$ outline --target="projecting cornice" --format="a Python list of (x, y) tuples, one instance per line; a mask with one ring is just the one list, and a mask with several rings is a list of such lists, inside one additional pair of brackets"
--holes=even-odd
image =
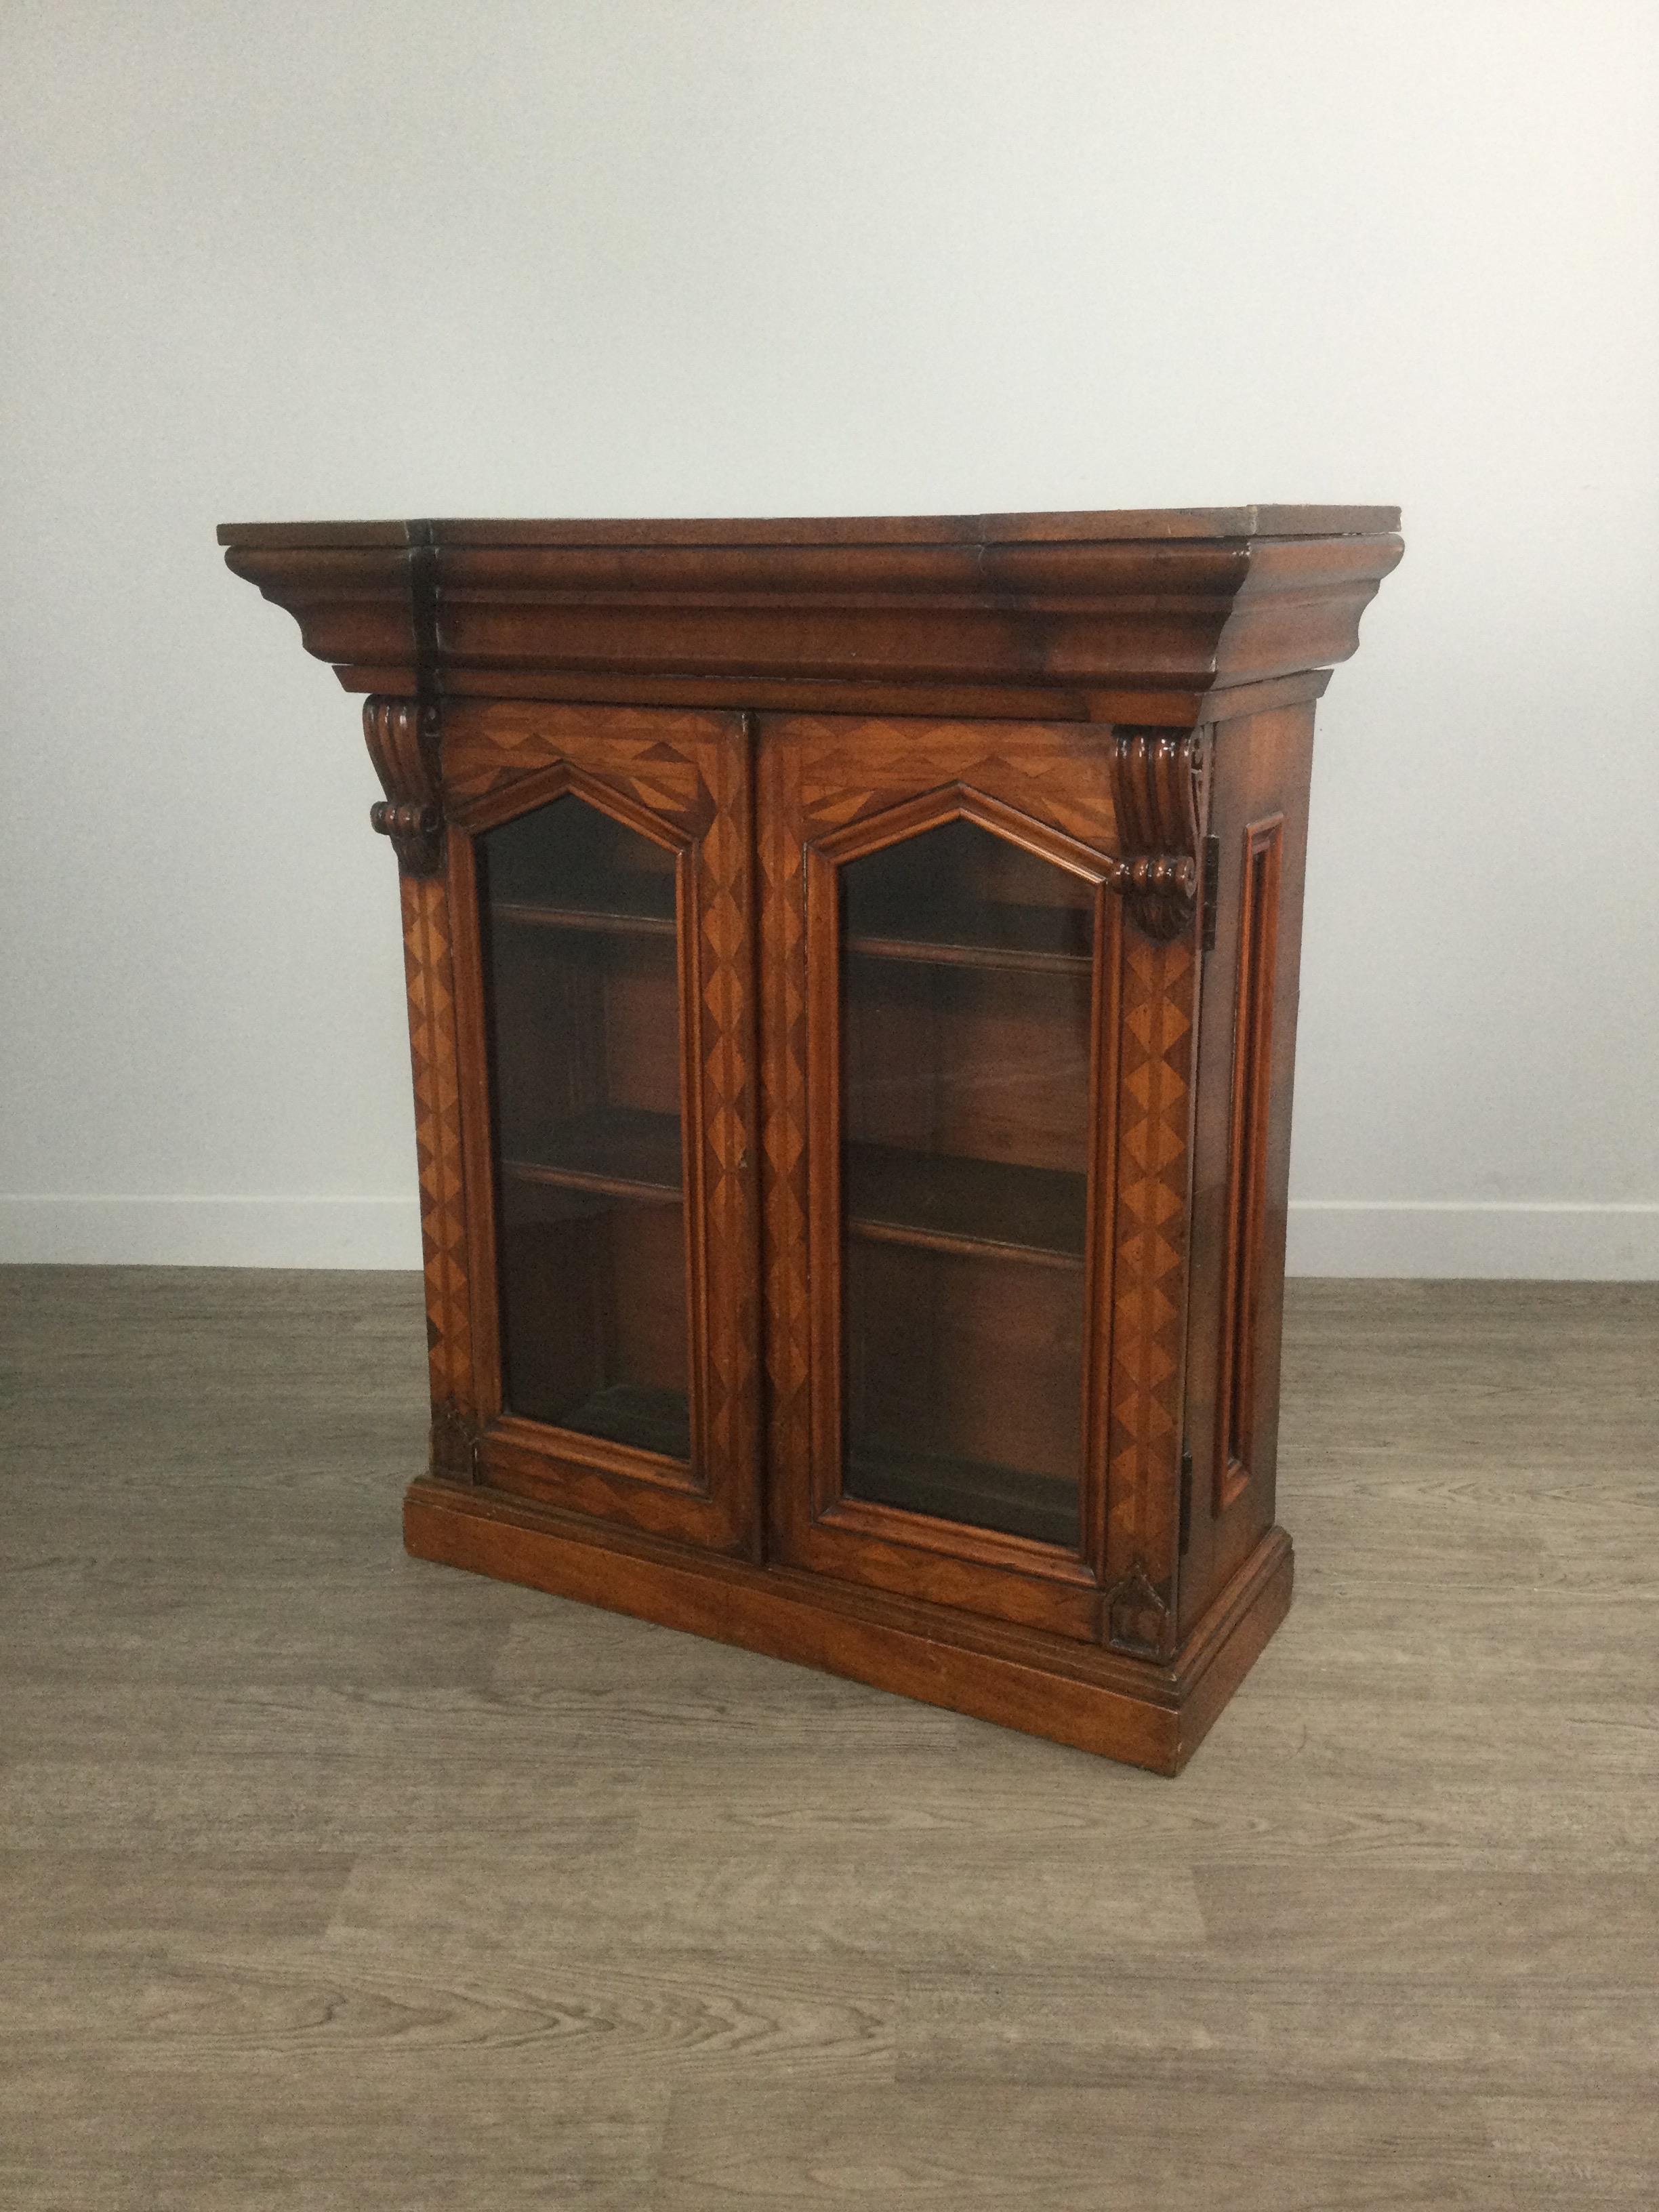
[(1250, 507), (969, 518), (686, 522), (463, 521), (224, 526), (227, 564), (296, 617), (307, 650), (333, 665), (345, 689), (422, 698), (484, 696), (766, 708), (1030, 715), (1186, 726), (1215, 714), (1217, 690), (1246, 686), (1305, 697), (1357, 646), (1359, 616), (1402, 551), (1395, 507)]

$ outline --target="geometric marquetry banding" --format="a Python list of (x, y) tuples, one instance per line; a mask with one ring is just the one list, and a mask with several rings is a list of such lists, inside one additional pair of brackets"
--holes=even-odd
[(817, 838), (944, 785), (957, 784), (1005, 803), (1093, 847), (1114, 847), (1116, 814), (1113, 782), (1105, 747), (1094, 746), (1080, 756), (1076, 726), (805, 717), (789, 717), (790, 744), (799, 745), (803, 757), (799, 799), (801, 817)]
[[(509, 790), (514, 782), (564, 763), (622, 792), (641, 810), (675, 828), (699, 836), (708, 828), (714, 803), (702, 768), (710, 748), (711, 716), (664, 709), (583, 708), (501, 702), (483, 709), (462, 702), (447, 710), (443, 758), (444, 790), (453, 815)], [(727, 749), (732, 717), (721, 716), (715, 750)]]
[[(1108, 1562), (1122, 1572), (1138, 1565), (1172, 1616), (1182, 1403), (1194, 1040), (1198, 963), (1188, 939), (1162, 942), (1130, 929), (1123, 933), (1108, 1455)], [(1146, 1624), (1143, 1605), (1136, 1632), (1123, 1640), (1138, 1649)]]
[(1199, 961), (1194, 943), (1202, 838), (1207, 813), (1208, 760), (1203, 733), (1115, 728), (1110, 753), (1121, 855), (1115, 881), (1133, 926), (1122, 934), (1108, 1463), (1107, 1562), (1118, 1577), (1107, 1607), (1106, 1639), (1116, 1648), (1140, 1655), (1168, 1651), (1175, 1633), (1180, 1462), (1182, 1443), (1188, 1209)]
[[(795, 769), (806, 748), (763, 744), (759, 757), (761, 787), (759, 852), (763, 940), (769, 952), (762, 974), (762, 1052), (768, 1092), (762, 1124), (768, 1371), (773, 1466), (805, 1468), (808, 1465), (811, 1355), (807, 1255), (807, 1055), (803, 848)], [(780, 1489), (772, 1497), (775, 1510), (787, 1502)]]
[[(964, 748), (963, 736), (974, 725), (842, 720), (839, 727), (827, 718), (794, 717), (810, 762), (801, 775), (799, 805), (815, 836), (845, 828), (921, 792), (950, 782), (999, 799), (1093, 847), (1108, 846), (1103, 860), (1109, 887), (1123, 896), (1142, 933), (1162, 939), (1181, 932), (1191, 920), (1197, 896), (1206, 759), (1202, 733), (1125, 727), (1093, 732), (1091, 773), (1081, 773), (1075, 726), (986, 723), (979, 746)], [(878, 781), (871, 777), (872, 755), (866, 733), (891, 738)]]
[(432, 1406), (438, 1422), (465, 1418), (474, 1404), (457, 1024), (447, 896), (442, 878), (404, 872), (401, 884), (423, 1245)]
[(756, 1465), (758, 1449), (758, 1235), (750, 1135), (756, 1115), (755, 1018), (750, 968), (752, 830), (746, 729), (739, 744), (729, 735), (702, 750), (708, 824), (697, 848), (699, 933), (696, 950), (701, 1086), (702, 1223), (707, 1279), (718, 1297), (711, 1300), (703, 1357), (705, 1443), (710, 1466), (747, 1469)]

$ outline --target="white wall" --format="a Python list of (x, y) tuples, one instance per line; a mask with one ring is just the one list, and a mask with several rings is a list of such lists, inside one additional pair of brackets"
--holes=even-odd
[(364, 821), (374, 790), (351, 703), (281, 615), (222, 570), (211, 536), (219, 520), (446, 514), (919, 512), (1304, 500), (1401, 501), (1409, 546), (1322, 712), (1298, 1085), (1294, 1262), (1312, 1273), (1659, 1273), (1656, 1091), (1656, 176), (1659, 9), (1638, 0), (484, 0), (11, 2), (0, 25), (0, 130), (9, 251), (3, 356), (4, 1085), (0, 1232), (14, 1257), (379, 1265), (417, 1257), (393, 862)]

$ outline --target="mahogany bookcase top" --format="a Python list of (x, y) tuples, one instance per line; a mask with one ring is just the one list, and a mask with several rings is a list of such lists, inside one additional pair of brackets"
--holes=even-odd
[(1322, 672), (1356, 650), (1359, 615), (1401, 554), (1398, 508), (1386, 506), (1255, 505), (976, 516), (797, 519), (322, 521), (223, 525), (217, 532), (229, 567), (295, 617), (308, 651), (331, 664), (348, 690), (422, 697), (514, 696), (579, 702), (1078, 720), (1188, 726), (1216, 713), (1210, 694), (1249, 686), (1251, 708), (1269, 703), (1261, 687), (1292, 684), (1303, 698), (1322, 688)]
[(939, 545), (1092, 541), (1123, 542), (1316, 536), (1374, 536), (1398, 531), (1401, 513), (1396, 506), (1250, 504), (1220, 507), (1054, 512), (967, 516), (687, 519), (483, 519), (240, 524), (221, 525), (217, 540), (225, 546), (467, 545), (471, 546), (744, 546)]

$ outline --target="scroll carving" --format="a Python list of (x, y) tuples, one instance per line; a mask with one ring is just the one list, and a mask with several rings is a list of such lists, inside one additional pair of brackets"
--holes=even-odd
[(1169, 1608), (1151, 1582), (1142, 1559), (1136, 1558), (1127, 1573), (1113, 1587), (1107, 1601), (1109, 1641), (1114, 1647), (1143, 1656), (1160, 1657), (1164, 1651), (1170, 1623)]
[(1146, 935), (1162, 942), (1181, 935), (1193, 920), (1198, 900), (1206, 764), (1202, 736), (1199, 732), (1118, 727), (1114, 732), (1110, 763), (1121, 852), (1109, 878), (1112, 889), (1123, 895), (1135, 924)]
[(414, 699), (376, 695), (366, 699), (363, 713), (365, 737), (370, 757), (387, 797), (371, 808), (371, 827), (392, 839), (404, 874), (430, 877), (440, 871), (443, 851), (443, 819), (439, 763), (439, 709)]

